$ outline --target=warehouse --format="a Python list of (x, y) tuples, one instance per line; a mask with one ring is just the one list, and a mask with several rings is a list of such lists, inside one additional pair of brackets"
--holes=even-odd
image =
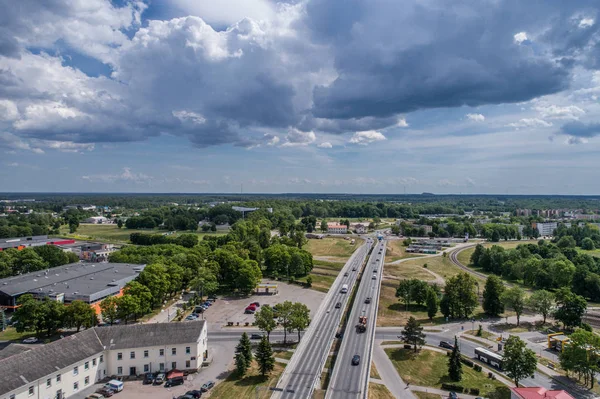
[(114, 263), (73, 263), (41, 271), (0, 279), (0, 306), (14, 307), (19, 296), (30, 293), (39, 298), (49, 297), (65, 303), (69, 303), (75, 300), (80, 300), (96, 306), (102, 299), (112, 295), (119, 295), (126, 283), (136, 278), (140, 272), (144, 269), (145, 265)]
[(5, 250), (11, 248), (19, 250), (26, 248), (38, 246), (49, 245), (55, 245), (57, 246), (71, 244), (75, 243), (75, 240), (69, 239), (63, 239), (59, 238), (51, 239), (46, 235), (39, 236), (35, 236), (12, 238), (8, 238), (0, 239), (0, 251)]

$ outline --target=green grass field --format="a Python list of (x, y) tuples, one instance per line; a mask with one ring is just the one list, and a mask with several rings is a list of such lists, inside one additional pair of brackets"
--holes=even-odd
[[(408, 383), (415, 385), (427, 387), (441, 388), (441, 383), (454, 383), (448, 376), (448, 358), (445, 354), (434, 351), (421, 349), (416, 355), (411, 350), (401, 349), (389, 349), (388, 347), (385, 351), (403, 380)], [(496, 380), (487, 379), (487, 375), (464, 365), (462, 366), (463, 376), (461, 382), (455, 383), (467, 388), (480, 388), (480, 396), (486, 396), (497, 387), (504, 385)]]
[(406, 253), (404, 245), (402, 244), (402, 240), (388, 240), (386, 251), (385, 262), (388, 263), (393, 262), (397, 260), (409, 258), (417, 258), (421, 256), (420, 254)]
[[(276, 361), (274, 371), (263, 378), (259, 372), (257, 363), (254, 361), (244, 377), (239, 378), (235, 372), (231, 373), (229, 377), (224, 381), (216, 386), (206, 397), (222, 399), (256, 398), (265, 399), (270, 398), (272, 392), (267, 388), (275, 386), (285, 366)], [(257, 387), (264, 388), (257, 391)]]
[(394, 397), (385, 385), (373, 383), (369, 383), (369, 393), (368, 398), (371, 399), (394, 399)]
[[(116, 224), (81, 224), (73, 235), (68, 232), (68, 226), (63, 226), (61, 229), (61, 236), (85, 240), (98, 240), (117, 243), (129, 243), (130, 234), (135, 233), (153, 233), (157, 234), (166, 232), (156, 229), (128, 229), (124, 227), (120, 229)], [(200, 239), (206, 235), (223, 235), (227, 232), (206, 233), (200, 232), (196, 232)], [(188, 232), (180, 232), (183, 233), (190, 233)]]

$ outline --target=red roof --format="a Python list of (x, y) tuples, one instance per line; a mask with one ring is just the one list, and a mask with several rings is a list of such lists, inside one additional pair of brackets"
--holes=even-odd
[(550, 399), (575, 399), (569, 394), (563, 390), (548, 390), (542, 387), (522, 387), (518, 388), (510, 388), (512, 392), (516, 394), (518, 398), (527, 399), (541, 399), (545, 398)]

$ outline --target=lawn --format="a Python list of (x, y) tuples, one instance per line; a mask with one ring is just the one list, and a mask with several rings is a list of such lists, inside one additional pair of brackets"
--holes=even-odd
[(370, 374), (370, 378), (374, 378), (379, 379), (381, 378), (379, 374), (373, 361), (371, 364)]
[(334, 261), (341, 261), (345, 262), (352, 254), (363, 242), (363, 240), (359, 238), (355, 238), (355, 243), (351, 245), (351, 240), (346, 240), (342, 238), (327, 237), (322, 239), (309, 239), (303, 249), (307, 250), (315, 257), (339, 258)]
[(388, 263), (393, 262), (397, 260), (414, 257), (418, 257), (423, 255), (411, 253), (406, 253), (404, 245), (402, 244), (402, 240), (388, 240), (386, 247), (386, 251), (385, 262)]
[[(335, 280), (337, 274), (316, 274), (319, 270), (312, 269), (314, 270), (309, 274), (312, 279), (312, 284), (311, 289), (322, 292), (328, 292), (330, 288)], [(307, 276), (306, 277), (298, 278), (297, 281), (306, 282)]]
[(371, 399), (394, 399), (394, 397), (385, 385), (373, 383), (369, 383), (369, 393), (368, 398)]
[(421, 265), (412, 263), (412, 261), (408, 261), (397, 264), (384, 264), (384, 271), (386, 276), (392, 276), (399, 280), (402, 279), (417, 279), (425, 281), (434, 281), (436, 278), (432, 274), (427, 272), (421, 263)]
[(578, 247), (576, 249), (580, 252), (586, 254), (596, 257), (600, 257), (600, 249), (588, 250), (584, 250)]
[(391, 280), (384, 280), (382, 284), (378, 309), (377, 326), (384, 327), (391, 326), (395, 327), (405, 325), (409, 317), (413, 316), (423, 325), (436, 325), (444, 322), (444, 318), (438, 312), (438, 317), (433, 318), (433, 322), (429, 321), (425, 307), (419, 306), (412, 304), (407, 311), (404, 304), (399, 301), (395, 294), (398, 283)]
[[(452, 263), (448, 257), (438, 256), (434, 257), (431, 257), (411, 260), (401, 263), (407, 267), (422, 267), (426, 263), (428, 269), (436, 273), (445, 279), (452, 277), (464, 272), (465, 271)], [(482, 282), (486, 280), (481, 279)]]
[(295, 352), (284, 350), (280, 351), (274, 351), (274, 357), (282, 359), (290, 360), (294, 353)]
[(15, 328), (11, 327), (7, 327), (5, 330), (0, 332), (0, 341), (20, 341), (23, 339), (36, 336), (33, 332), (28, 332), (18, 333)]
[[(235, 372), (231, 373), (227, 379), (216, 386), (213, 390), (209, 391), (207, 397), (223, 399), (256, 398), (266, 399), (271, 397), (272, 392), (267, 389), (270, 387), (275, 387), (280, 376), (285, 366), (276, 362), (274, 370), (267, 376), (263, 378), (259, 372), (257, 363), (253, 361), (252, 365), (248, 370), (247, 374), (240, 379)], [(260, 386), (258, 394), (256, 388)]]
[(413, 391), (413, 394), (419, 399), (439, 399), (442, 397), (438, 394), (430, 393), (427, 392)]
[[(408, 383), (415, 385), (427, 387), (441, 388), (441, 383), (453, 383), (448, 376), (448, 357), (444, 354), (436, 351), (426, 350), (421, 350), (415, 355), (412, 350), (400, 349), (386, 349), (385, 351), (403, 380)], [(487, 378), (486, 374), (482, 372), (478, 372), (473, 369), (463, 365), (463, 375), (462, 379), (458, 384), (466, 388), (480, 388), (480, 396), (486, 396), (497, 387), (504, 385), (496, 380), (491, 380)]]
[[(482, 330), (482, 334), (479, 338), (489, 339), (495, 336), (494, 334), (488, 331), (484, 330)], [(477, 336), (478, 330), (476, 329), (474, 330), (465, 331), (467, 332), (465, 333), (473, 336)]]
[[(135, 233), (148, 233), (160, 234), (165, 232), (164, 230), (152, 229), (133, 229), (121, 228), (120, 230), (116, 224), (81, 224), (74, 234), (69, 234), (67, 225), (61, 228), (61, 236), (84, 240), (98, 240), (117, 243), (128, 243), (129, 241), (130, 234)], [(196, 232), (200, 239), (206, 235), (222, 235), (227, 234), (224, 232), (210, 233)], [(188, 232), (180, 232), (183, 233), (190, 233)]]

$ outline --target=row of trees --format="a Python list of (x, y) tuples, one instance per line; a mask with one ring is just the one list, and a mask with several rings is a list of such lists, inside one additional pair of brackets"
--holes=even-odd
[(44, 334), (48, 337), (56, 333), (62, 328), (76, 328), (78, 332), (82, 327), (88, 328), (97, 324), (97, 319), (95, 311), (87, 304), (81, 301), (74, 301), (68, 305), (49, 299), (39, 300), (35, 298), (30, 294), (25, 294), (20, 297), (18, 301), (19, 307), (15, 311), (12, 318), (13, 324), (16, 328), (17, 332), (33, 331), (39, 338)]
[(584, 384), (590, 384), (590, 388), (593, 388), (596, 375), (600, 369), (600, 337), (592, 332), (581, 329), (577, 329), (570, 337), (570, 343), (564, 347), (559, 356), (561, 367), (568, 373), (576, 373), (581, 381), (583, 376)]
[(271, 246), (264, 251), (264, 264), (266, 268), (266, 273), (271, 276), (277, 276), (298, 277), (307, 275), (313, 269), (313, 261), (312, 254), (308, 251), (281, 244), (276, 244)]
[(130, 243), (137, 245), (144, 245), (173, 244), (180, 245), (187, 248), (191, 248), (198, 244), (198, 236), (195, 234), (182, 234), (174, 236), (169, 236), (161, 234), (131, 233), (130, 236)]
[(283, 327), (284, 331), (284, 344), (287, 344), (287, 333), (297, 332), (298, 336), (298, 342), (300, 339), (300, 335), (308, 326), (310, 322), (310, 311), (307, 306), (302, 303), (298, 302), (293, 303), (288, 300), (273, 307), (269, 305), (263, 305), (258, 312), (255, 313), (255, 322), (258, 328), (266, 333), (268, 338), (270, 338), (270, 333), (279, 325)]
[(267, 337), (263, 336), (257, 347), (256, 356), (252, 353), (252, 346), (247, 334), (244, 332), (236, 348), (235, 363), (238, 377), (243, 377), (255, 358), (261, 374), (264, 377), (274, 369), (275, 359), (269, 339)]
[(21, 274), (43, 270), (54, 267), (70, 263), (74, 263), (79, 261), (78, 256), (70, 252), (65, 252), (61, 249), (52, 245), (44, 245), (42, 246), (32, 247), (21, 250), (10, 248), (0, 252), (0, 278), (4, 278)]

